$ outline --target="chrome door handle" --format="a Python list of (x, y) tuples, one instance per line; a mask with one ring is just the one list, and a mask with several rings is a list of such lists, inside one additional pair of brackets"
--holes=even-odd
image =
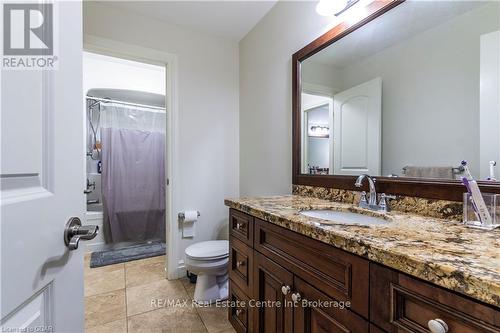
[(70, 251), (78, 248), (79, 243), (80, 239), (86, 240), (90, 240), (96, 237), (98, 233), (99, 229), (97, 225), (92, 225), (82, 226), (81, 221), (78, 217), (71, 217), (67, 223), (64, 232), (64, 240), (65, 244), (69, 249)]

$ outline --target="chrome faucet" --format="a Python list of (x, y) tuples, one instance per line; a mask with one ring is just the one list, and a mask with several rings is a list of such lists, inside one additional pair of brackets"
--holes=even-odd
[(359, 206), (363, 208), (378, 208), (377, 199), (377, 194), (375, 185), (375, 181), (372, 177), (367, 174), (361, 174), (357, 179), (355, 183), (355, 186), (359, 188), (362, 187), (362, 183), (365, 178), (368, 179), (370, 193), (369, 194), (369, 201), (367, 201), (366, 196), (366, 192), (362, 192), (361, 200)]
[(387, 199), (396, 199), (396, 197), (394, 196), (387, 195), (383, 192), (380, 196), (380, 201), (376, 201), (378, 196), (376, 190), (375, 184), (376, 180), (370, 176), (366, 174), (362, 174), (356, 179), (355, 186), (359, 188), (361, 187), (364, 179), (368, 179), (370, 193), (369, 194), (369, 198), (367, 201), (366, 193), (365, 191), (361, 192), (361, 198), (359, 203), (359, 207), (382, 212), (388, 212), (390, 209), (388, 204)]

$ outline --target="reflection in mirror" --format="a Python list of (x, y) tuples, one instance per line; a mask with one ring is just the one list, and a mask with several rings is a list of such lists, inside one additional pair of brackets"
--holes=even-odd
[(331, 157), (329, 153), (333, 148), (332, 144), (331, 127), (333, 112), (333, 100), (331, 96), (303, 92), (302, 97), (302, 123), (304, 124), (303, 131), (303, 148), (302, 155), (305, 159), (303, 165), (303, 173), (316, 174), (328, 174), (330, 169)]
[(464, 175), (459, 161), (467, 160), (474, 178), (485, 180), (491, 176), (493, 161), (500, 161), (500, 2), (454, 1), (407, 1), (301, 62), (301, 172), (307, 174), (359, 175), (366, 172), (371, 175), (422, 178), (457, 179)]

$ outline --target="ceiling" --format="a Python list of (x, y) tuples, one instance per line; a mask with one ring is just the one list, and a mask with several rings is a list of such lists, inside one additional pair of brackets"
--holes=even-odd
[(240, 41), (260, 20), (273, 7), (277, 0), (270, 1), (125, 1), (107, 2), (106, 4), (110, 6), (116, 6), (128, 10), (172, 24), (196, 31), (207, 33), (211, 35), (216, 36), (234, 41)]
[(429, 1), (411, 0), (403, 3), (379, 18), (374, 20), (306, 60), (306, 64), (310, 62), (342, 68), (355, 64), (365, 58), (441, 24), (448, 20), (489, 3), (478, 1)]

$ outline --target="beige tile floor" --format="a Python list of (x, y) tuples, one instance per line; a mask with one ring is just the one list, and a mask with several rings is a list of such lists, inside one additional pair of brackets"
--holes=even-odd
[[(235, 333), (227, 319), (227, 309), (220, 307), (193, 307), (191, 302), (194, 292), (194, 284), (190, 284), (187, 278), (171, 281), (164, 279), (164, 256), (151, 258), (97, 268), (89, 268), (89, 255), (85, 259), (84, 279), (85, 289), (85, 325), (86, 333), (127, 333), (143, 332), (152, 333), (156, 332), (197, 333)], [(151, 306), (151, 299), (160, 299), (179, 300), (178, 305), (187, 300), (188, 307), (172, 306)]]

